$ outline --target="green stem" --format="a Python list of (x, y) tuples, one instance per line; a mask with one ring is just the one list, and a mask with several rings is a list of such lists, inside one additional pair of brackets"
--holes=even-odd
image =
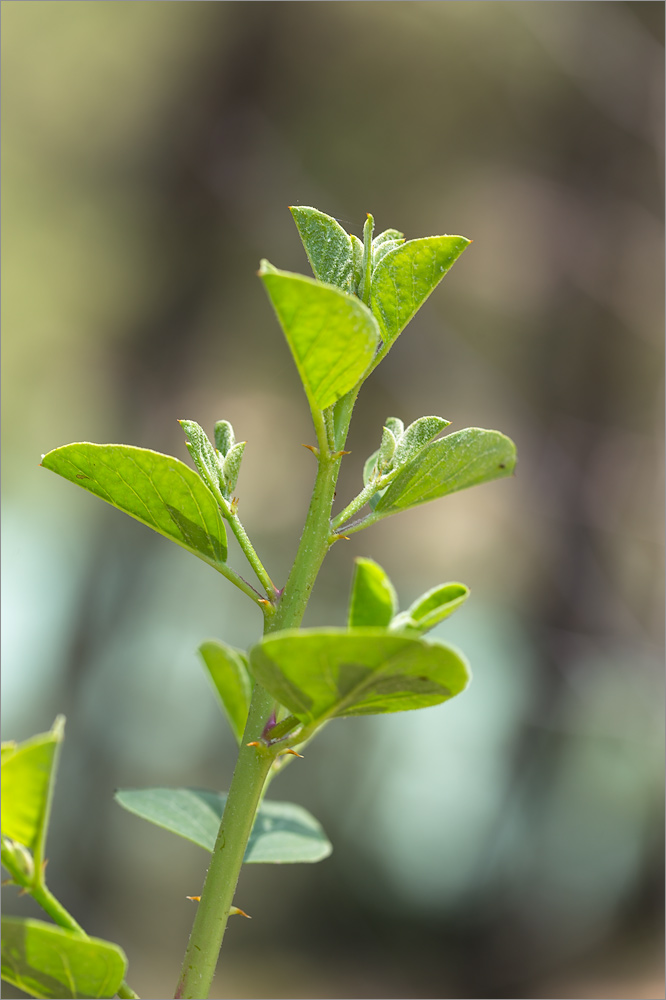
[(339, 528), (365, 505), (379, 489), (383, 488), (383, 486), (378, 486), (376, 481), (368, 484), (350, 503), (350, 504), (331, 521), (331, 527), (334, 531)]
[(217, 563), (211, 563), (216, 570), (250, 598), (266, 613), (267, 609), (266, 601), (261, 596), (254, 588), (229, 566), (225, 563)]
[(257, 685), (254, 691), (242, 743), (219, 830), (183, 963), (175, 998), (207, 998), (211, 987), (219, 953), (245, 852), (264, 784), (275, 755), (263, 747), (247, 747), (248, 740), (258, 740), (275, 701), (264, 689)]
[(132, 990), (125, 981), (123, 982), (117, 991), (117, 996), (123, 1000), (140, 1000), (139, 995)]
[(344, 526), (344, 535), (347, 537), (364, 529), (378, 522), (388, 515), (371, 512), (371, 513), (348, 526)]
[(277, 590), (264, 567), (255, 550), (240, 520), (236, 514), (231, 514), (227, 520), (245, 555), (262, 585), (269, 601), (274, 601)]
[(81, 926), (52, 894), (48, 889), (45, 884), (38, 884), (29, 888), (29, 893), (38, 904), (52, 919), (59, 926), (75, 932), (83, 937), (88, 936)]
[[(265, 784), (280, 746), (268, 747), (260, 741), (265, 725), (275, 706), (275, 700), (259, 685), (255, 685), (246, 726), (217, 838), (183, 963), (176, 998), (203, 1000), (208, 997), (247, 844)], [(342, 455), (330, 455), (324, 419), (320, 413), (313, 413), (320, 449), (317, 475), (304, 528), (292, 569), (273, 616), (265, 620), (265, 634), (300, 624), (318, 572), (329, 547), (330, 515)], [(340, 442), (343, 447), (349, 420), (346, 427), (339, 427)], [(258, 742), (259, 746), (247, 746), (251, 742)]]

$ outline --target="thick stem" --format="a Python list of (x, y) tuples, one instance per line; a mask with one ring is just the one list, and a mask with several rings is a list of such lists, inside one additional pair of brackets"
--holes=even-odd
[(247, 747), (249, 741), (258, 739), (274, 705), (274, 699), (258, 684), (254, 691), (247, 724), (213, 853), (184, 959), (179, 985), (175, 994), (175, 998), (207, 998), (215, 971), (218, 957), (247, 844), (264, 784), (274, 756), (263, 747)]
[[(255, 685), (247, 723), (221, 823), (184, 960), (176, 997), (203, 1000), (208, 997), (247, 844), (264, 787), (279, 747), (267, 748), (260, 738), (275, 706), (274, 699), (259, 685)], [(296, 627), (300, 624), (319, 570), (330, 545), (330, 515), (342, 455), (330, 455), (324, 422), (319, 413), (315, 425), (320, 446), (318, 470), (308, 513), (294, 564), (273, 616), (265, 619), (265, 634), (281, 629)], [(343, 446), (349, 421), (340, 431)], [(259, 746), (247, 746), (251, 742), (258, 742)]]

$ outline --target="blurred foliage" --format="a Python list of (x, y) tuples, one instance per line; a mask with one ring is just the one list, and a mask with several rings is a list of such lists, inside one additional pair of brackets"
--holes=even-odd
[[(206, 636), (246, 647), (256, 639), (260, 616), (227, 583), (156, 536), (38, 469), (39, 455), (73, 440), (120, 441), (188, 457), (177, 419), (230, 420), (247, 446), (238, 488), (243, 518), (276, 582), (285, 576), (300, 530), (313, 474), (307, 406), (286, 346), (255, 275), (261, 256), (296, 272), (308, 269), (287, 205), (314, 203), (359, 234), (366, 213), (406, 234), (459, 233), (475, 241), (366, 387), (358, 405), (339, 496), (342, 507), (361, 486), (363, 465), (389, 413), (410, 422), (426, 411), (464, 425), (500, 427), (519, 444), (519, 476), (394, 518), (332, 550), (312, 600), (309, 623), (343, 625), (354, 554), (376, 557), (395, 580), (402, 606), (444, 579), (464, 579), (473, 597), (441, 631), (468, 651), (476, 679), (460, 702), (412, 715), (340, 722), (282, 777), (279, 797), (296, 798), (320, 817), (336, 848), (321, 866), (244, 873), (237, 900), (256, 919), (232, 926), (218, 996), (655, 997), (663, 988), (658, 964), (663, 876), (661, 654), (662, 635), (663, 4), (617, 2), (130, 3), (4, 0), (3, 19), (3, 162), (4, 738), (25, 738), (63, 711), (70, 722), (51, 840), (53, 889), (93, 934), (122, 942), (130, 960), (130, 980), (143, 996), (171, 992), (203, 875), (200, 852), (132, 819), (111, 803), (114, 786), (227, 784), (235, 755), (194, 652)], [(382, 826), (382, 850), (366, 834)]]

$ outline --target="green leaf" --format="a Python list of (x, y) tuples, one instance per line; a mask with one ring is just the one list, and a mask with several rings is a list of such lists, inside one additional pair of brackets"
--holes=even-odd
[(96, 495), (190, 551), (214, 567), (226, 561), (227, 549), (225, 526), (216, 499), (195, 471), (177, 459), (151, 450), (123, 445), (103, 445), (87, 443), (75, 443), (53, 450), (43, 457), (42, 465)]
[(388, 626), (397, 610), (397, 599), (394, 587), (385, 571), (375, 562), (369, 558), (357, 557), (349, 606), (348, 625), (354, 627), (375, 626), (379, 627)]
[(214, 432), (215, 446), (224, 457), (232, 449), (235, 443), (235, 438), (232, 424), (225, 420), (220, 420), (215, 423)]
[(411, 461), (400, 472), (377, 503), (375, 510), (383, 516), (424, 503), (481, 483), (512, 475), (515, 467), (516, 457), (515, 445), (509, 438), (498, 432), (474, 428), (468, 428), (447, 436), (428, 445)]
[(223, 473), (227, 491), (230, 497), (236, 486), (246, 442), (243, 441), (233, 445), (229, 450), (224, 459), (223, 466)]
[(405, 430), (398, 442), (393, 462), (395, 468), (404, 464), (414, 457), (451, 422), (436, 416), (425, 416), (416, 420)]
[(119, 946), (101, 939), (84, 937), (74, 932), (38, 920), (13, 917), (2, 917), (2, 978), (14, 986), (35, 997), (62, 1000), (66, 998), (114, 998), (124, 978), (127, 965), (126, 956)]
[(392, 631), (404, 631), (411, 633), (423, 634), (433, 628), (460, 607), (468, 599), (470, 591), (465, 585), (458, 583), (447, 583), (434, 588), (423, 595), (414, 602), (407, 611), (396, 616), (392, 621), (390, 627)]
[(291, 350), (312, 409), (325, 410), (353, 388), (371, 364), (380, 338), (378, 326), (370, 310), (354, 296), (348, 295), (336, 288), (296, 274), (267, 269), (262, 261), (261, 276)]
[(409, 241), (393, 249), (380, 260), (372, 276), (371, 307), (378, 321), (384, 342), (391, 345), (470, 242), (468, 239), (458, 236), (433, 236)]
[(50, 732), (39, 735), (15, 745), (13, 752), (4, 754), (1, 770), (2, 775), (1, 828), (3, 837), (17, 842), (27, 848), (35, 858), (37, 865), (41, 864), (47, 831), (53, 787), (55, 781), (59, 748), (64, 736), (64, 716), (58, 716)]
[(186, 420), (178, 420), (186, 436), (186, 445), (191, 455), (200, 476), (218, 502), (223, 503), (228, 490), (221, 459), (201, 426), (194, 421)]
[(463, 690), (468, 682), (468, 667), (462, 656), (452, 647), (395, 634), (374, 628), (344, 630), (330, 629), (287, 630), (267, 636), (250, 651), (251, 668), (256, 679), (279, 701), (305, 724), (318, 724), (334, 716), (377, 714), (425, 707), (443, 702)]
[(238, 743), (240, 744), (247, 719), (252, 690), (252, 685), (247, 668), (247, 661), (241, 651), (217, 641), (211, 640), (202, 644), (199, 648), (199, 652), (207, 669)]
[(404, 234), (394, 229), (387, 229), (372, 240), (372, 264), (373, 270), (384, 256), (393, 249), (405, 242), (404, 238)]
[(319, 280), (335, 286), (348, 293), (353, 292), (353, 260), (354, 256), (351, 238), (335, 219), (311, 207), (297, 206), (290, 209), (315, 276)]
[[(116, 801), (127, 810), (212, 852), (227, 798), (225, 794), (186, 788), (153, 788), (137, 790), (119, 790), (115, 795)], [(264, 800), (259, 808), (245, 854), (244, 863), (286, 863), (317, 862), (330, 855), (332, 846), (317, 820), (301, 806), (291, 803)]]

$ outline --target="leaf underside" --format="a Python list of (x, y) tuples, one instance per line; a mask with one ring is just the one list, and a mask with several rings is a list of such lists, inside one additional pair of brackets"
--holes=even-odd
[[(115, 793), (115, 800), (127, 810), (212, 852), (214, 847), (227, 798), (225, 794), (188, 788), (151, 788), (153, 789), (120, 790)], [(293, 803), (264, 800), (259, 808), (245, 854), (244, 863), (287, 863), (316, 862), (324, 859), (332, 852), (332, 846), (317, 820), (301, 806)]]
[(240, 743), (247, 719), (252, 690), (252, 685), (247, 669), (245, 658), (241, 651), (215, 640), (210, 640), (199, 646), (199, 651), (236, 739)]
[(45, 455), (41, 464), (46, 468), (99, 497), (185, 548), (214, 567), (226, 562), (227, 553), (226, 530), (217, 502), (198, 474), (178, 459), (147, 449), (123, 445), (104, 445), (88, 443), (75, 443), (54, 450)]
[(2, 772), (1, 827), (3, 835), (23, 845), (34, 854), (45, 839), (51, 786), (57, 761), (58, 748), (63, 738), (64, 719), (60, 716), (51, 732), (41, 734), (14, 746), (13, 751), (3, 753)]

